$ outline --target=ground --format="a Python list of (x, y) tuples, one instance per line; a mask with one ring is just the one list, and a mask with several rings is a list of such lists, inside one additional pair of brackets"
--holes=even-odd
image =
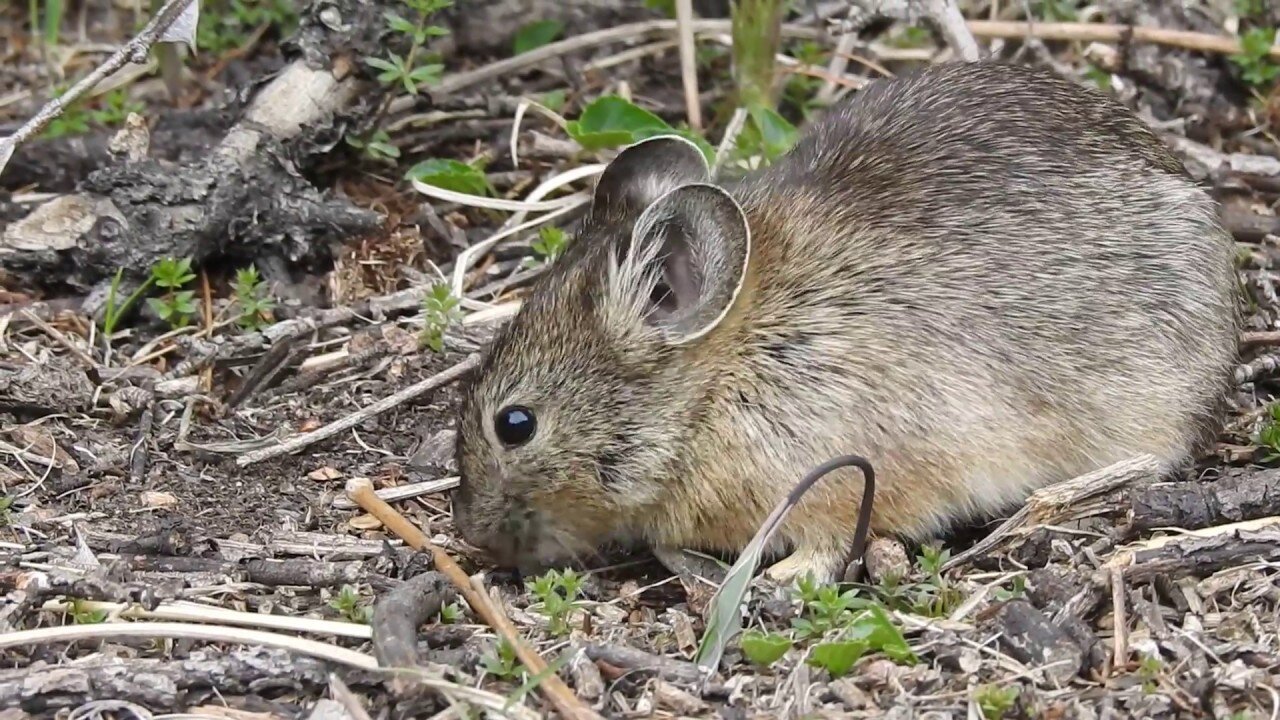
[[(1277, 364), (1275, 264), (1280, 233), (1280, 63), (1259, 40), (1280, 12), (1248, 1), (1171, 10), (1162, 3), (1102, 3), (1088, 19), (1244, 39), (1243, 53), (1091, 38), (1038, 42), (974, 31), (983, 49), (1099, 84), (1147, 117), (1218, 199), (1240, 247), (1240, 276), (1249, 304), (1236, 390), (1219, 441), (1180, 476), (1156, 479), (1140, 463), (1102, 471), (1031, 499), (1023, 512), (938, 539), (944, 549), (873, 542), (865, 563), (870, 577), (842, 587), (757, 588), (748, 606), (748, 634), (729, 643), (717, 673), (703, 684), (693, 662), (715, 587), (708, 579), (670, 571), (645, 552), (613, 557), (572, 574), (522, 578), (494, 568), (458, 538), (449, 518), (456, 385), (443, 381), (375, 414), (372, 405), (464, 363), (493, 330), (477, 311), (512, 307), (558, 238), (526, 232), (471, 261), (461, 307), (429, 288), (455, 271), (461, 250), (491, 236), (513, 213), (428, 198), (402, 178), (416, 162), (443, 185), (473, 194), (484, 176), (497, 197), (521, 200), (542, 180), (598, 159), (535, 108), (523, 115), (518, 167), (508, 150), (519, 97), (535, 97), (572, 120), (598, 95), (618, 92), (674, 126), (686, 119), (677, 51), (661, 35), (589, 45), (432, 97), (392, 89), (319, 132), (280, 140), (302, 181), (326, 192), (315, 205), (364, 230), (319, 240), (320, 233), (253, 249), (256, 227), (201, 235), (190, 268), (132, 262), (118, 295), (153, 277), (147, 296), (105, 333), (104, 292), (121, 260), (101, 260), (100, 233), (72, 249), (43, 254), (0, 243), (0, 486), (3, 492), (0, 715), (139, 717), (186, 711), (221, 717), (464, 717), (472, 709), (555, 717), (544, 682), (521, 669), (486, 622), (383, 522), (348, 499), (347, 484), (364, 477), (380, 490), (420, 489), (390, 504), (483, 583), (525, 640), (538, 649), (581, 702), (607, 717), (1160, 717), (1280, 717), (1280, 426), (1270, 410)], [(149, 120), (152, 157), (193, 164), (221, 142), (247, 97), (289, 62), (298, 14), (288, 3), (209, 1), (203, 7), (200, 54), (187, 60), (172, 97), (154, 68), (77, 107), (19, 152), (0, 176), (0, 236), (57, 195), (109, 186), (97, 170), (128, 166), (105, 149), (130, 110)], [(57, 90), (82, 77), (141, 25), (129, 4), (88, 1), (68, 6), (55, 36), (37, 42), (25, 6), (0, 10), (0, 138), (15, 130)], [(943, 46), (922, 27), (876, 26), (852, 47), (840, 88), (937, 59)], [(799, 63), (782, 91), (782, 115), (801, 126), (830, 71), (832, 42), (788, 39), (782, 49)], [(494, 33), (452, 32), (434, 84), (456, 82), (512, 55), (510, 34), (494, 19)], [(697, 46), (708, 138), (718, 143), (732, 114), (728, 49), (710, 39)], [(565, 3), (561, 38), (664, 14), (638, 3)], [(407, 691), (357, 662), (387, 655), (398, 640), (453, 689)], [(1031, 2), (1036, 21), (1051, 28), (1081, 11), (1074, 2)], [(357, 415), (354, 425), (285, 454), (271, 447)], [(178, 627), (157, 642), (144, 628), (160, 622), (198, 623), (226, 634), (199, 638)], [(242, 635), (250, 629), (323, 645), (291, 650)], [(553, 5), (505, 15), (495, 0), (493, 18), (550, 19)], [(770, 149), (747, 129), (738, 146), (745, 155)], [(961, 3), (969, 18), (992, 18), (990, 6)], [(441, 14), (440, 26), (458, 31), (467, 16)], [(119, 622), (132, 624), (122, 636), (90, 634)], [(415, 3), (385, 3), (416, 22)], [(260, 283), (234, 271), (260, 264)], [(1019, 2), (997, 18), (1022, 19)], [(57, 626), (82, 635), (40, 636)], [(536, 25), (518, 35), (537, 46)]]

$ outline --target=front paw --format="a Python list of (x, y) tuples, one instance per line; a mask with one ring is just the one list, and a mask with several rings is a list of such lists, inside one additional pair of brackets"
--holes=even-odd
[(842, 553), (816, 551), (800, 549), (765, 570), (765, 577), (781, 586), (788, 586), (809, 575), (817, 584), (828, 584), (834, 582), (843, 568), (844, 560)]

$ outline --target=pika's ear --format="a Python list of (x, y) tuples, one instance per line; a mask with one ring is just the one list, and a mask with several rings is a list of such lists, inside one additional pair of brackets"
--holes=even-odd
[(611, 271), (611, 293), (634, 318), (660, 333), (667, 342), (677, 344), (693, 341), (713, 329), (727, 314), (741, 290), (750, 254), (750, 230), (743, 209), (727, 191), (710, 183), (687, 184), (671, 190), (653, 202), (636, 221), (629, 246)]
[(677, 135), (663, 135), (640, 141), (625, 148), (610, 162), (597, 181), (590, 210), (591, 217), (601, 222), (631, 222), (653, 202), (667, 192), (684, 184), (706, 182), (710, 177), (710, 168), (704, 153), (692, 142)]

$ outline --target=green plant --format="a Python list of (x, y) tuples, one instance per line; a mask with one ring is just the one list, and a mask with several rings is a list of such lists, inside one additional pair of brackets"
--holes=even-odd
[(453, 296), (449, 284), (439, 283), (432, 287), (423, 300), (424, 323), (420, 339), (422, 343), (437, 353), (443, 352), (445, 333), (452, 324), (462, 319), (459, 300)]
[(454, 602), (441, 607), (440, 614), (440, 619), (443, 624), (455, 624), (461, 621), (464, 616), (464, 611), (458, 603)]
[(562, 571), (552, 570), (526, 583), (527, 590), (539, 599), (531, 607), (546, 616), (549, 621), (548, 630), (551, 634), (559, 636), (569, 633), (569, 615), (577, 606), (582, 587), (582, 578), (571, 570)]
[(909, 25), (902, 28), (895, 34), (890, 37), (889, 44), (894, 47), (907, 49), (925, 47), (930, 41), (930, 33), (928, 29), (924, 27), (916, 25)]
[(1143, 691), (1148, 694), (1155, 692), (1158, 687), (1160, 675), (1163, 669), (1163, 660), (1157, 655), (1144, 655), (1139, 662), (1138, 669), (1138, 674), (1142, 681)]
[(483, 672), (503, 680), (515, 680), (523, 674), (523, 666), (518, 660), (514, 649), (509, 642), (504, 639), (500, 639), (492, 651), (482, 655), (480, 662)]
[(781, 23), (788, 7), (788, 0), (732, 0), (731, 5), (731, 22), (733, 69), (732, 74), (735, 85), (737, 104), (749, 110), (762, 107), (772, 109), (776, 106), (778, 87), (776, 80), (776, 57), (781, 46)]
[(443, 64), (427, 60), (439, 60), (435, 57), (423, 58), (423, 48), (430, 39), (448, 34), (445, 28), (427, 22), (435, 13), (452, 5), (452, 0), (405, 0), (405, 4), (417, 15), (412, 21), (394, 12), (385, 13), (387, 28), (409, 40), (410, 47), (404, 56), (389, 51), (386, 58), (366, 58), (364, 62), (379, 71), (377, 78), (384, 85), (401, 84), (407, 93), (416, 95), (420, 86), (436, 82), (440, 80)]
[(840, 677), (847, 673), (866, 651), (867, 647), (865, 643), (849, 640), (841, 640), (816, 644), (811, 650), (807, 662), (811, 665), (825, 669), (834, 677)]
[(298, 19), (296, 4), (287, 0), (203, 0), (196, 33), (197, 46), (204, 51), (217, 55), (244, 46), (259, 29), (275, 27), (280, 35), (288, 35), (296, 27)]
[(118, 269), (109, 286), (108, 293), (104, 307), (102, 327), (103, 332), (108, 338), (113, 335), (120, 320), (136, 302), (151, 286), (154, 281), (154, 275), (149, 276), (123, 303), (118, 303), (119, 288), (123, 275), (123, 268)]
[[(81, 102), (76, 102), (65, 106), (62, 112), (48, 123), (41, 134), (42, 137), (53, 139), (83, 134), (89, 131), (91, 118), (89, 113)], [(64, 84), (55, 87), (52, 94), (56, 97), (62, 97), (70, 87)]]
[(1035, 4), (1039, 15), (1044, 21), (1055, 22), (1069, 22), (1077, 20), (1079, 4), (1078, 0), (1040, 0)]
[(701, 148), (709, 161), (715, 157), (715, 150), (702, 137), (686, 128), (673, 127), (660, 117), (616, 95), (603, 95), (584, 107), (577, 120), (567, 121), (565, 129), (568, 135), (586, 150), (591, 151), (620, 147), (659, 135), (677, 134), (693, 142)]
[(740, 647), (747, 658), (755, 664), (767, 667), (783, 657), (793, 646), (792, 639), (784, 635), (772, 632), (764, 633), (758, 630), (751, 630), (744, 633), (740, 641)]
[(361, 138), (351, 135), (344, 138), (348, 145), (362, 151), (365, 155), (374, 160), (393, 164), (401, 155), (399, 148), (392, 143), (388, 133), (384, 130), (379, 129), (372, 132), (368, 138)]
[(917, 560), (928, 577), (915, 586), (914, 599), (912, 610), (918, 614), (933, 617), (941, 617), (950, 614), (963, 600), (963, 596), (959, 589), (950, 584), (941, 574), (941, 568), (950, 557), (950, 551), (938, 545), (923, 546)]
[(251, 266), (237, 270), (235, 278), (232, 283), (232, 287), (238, 312), (237, 322), (243, 328), (253, 330), (260, 328), (268, 318), (268, 314), (275, 306), (274, 301), (267, 296), (266, 284), (259, 275), (255, 267)]
[(491, 196), (496, 193), (479, 164), (471, 164), (449, 159), (436, 159), (426, 160), (413, 165), (406, 174), (405, 178), (456, 192), (474, 195)]
[(79, 599), (72, 599), (70, 602), (72, 618), (75, 624), (98, 624), (104, 622), (109, 614), (104, 610), (96, 610), (90, 609), (84, 601)]
[(1261, 18), (1265, 12), (1267, 0), (1235, 0), (1234, 7), (1237, 15), (1241, 18)]
[(117, 126), (123, 123), (130, 113), (142, 113), (146, 107), (140, 102), (131, 100), (126, 88), (122, 87), (105, 93), (102, 97), (102, 106), (90, 112), (91, 119), (101, 125), (108, 127)]
[(1267, 410), (1267, 418), (1259, 429), (1255, 440), (1257, 444), (1269, 451), (1263, 458), (1263, 462), (1270, 462), (1280, 458), (1280, 402), (1274, 402)]
[(517, 32), (513, 40), (513, 53), (518, 55), (550, 43), (556, 39), (564, 29), (564, 23), (557, 20), (542, 20), (532, 22), (521, 27)]
[(59, 38), (60, 30), (64, 15), (64, 0), (43, 0), (43, 13), (41, 9), (41, 0), (29, 0), (28, 5), (29, 22), (32, 36), (41, 38), (45, 44), (51, 46), (56, 44)]
[(368, 624), (372, 618), (372, 609), (363, 599), (357, 590), (349, 585), (344, 585), (336, 596), (329, 601), (328, 605), (351, 623)]
[(543, 226), (539, 232), (539, 239), (531, 243), (531, 249), (535, 252), (535, 257), (526, 258), (522, 261), (522, 265), (527, 268), (531, 268), (552, 263), (562, 252), (568, 241), (566, 233), (562, 230), (553, 226)]
[(1002, 601), (1007, 601), (1025, 596), (1025, 589), (1026, 581), (1024, 575), (1018, 575), (1011, 579), (1011, 589), (997, 588), (993, 594), (996, 599)]
[(186, 258), (179, 260), (170, 257), (161, 260), (152, 268), (151, 279), (155, 285), (166, 292), (159, 298), (148, 298), (147, 303), (159, 317), (174, 327), (184, 327), (197, 310), (194, 299), (194, 291), (180, 289), (195, 278), (195, 274), (191, 271), (191, 258)]
[(803, 603), (804, 615), (792, 620), (793, 629), (802, 637), (820, 638), (833, 631), (843, 629), (849, 625), (853, 617), (853, 610), (857, 607), (865, 607), (867, 601), (857, 598), (857, 590), (848, 590), (842, 593), (835, 585), (816, 586), (810, 575), (797, 580), (795, 593)]
[(1276, 39), (1278, 30), (1274, 28), (1257, 27), (1241, 35), (1240, 40), (1242, 52), (1230, 57), (1230, 60), (1240, 68), (1242, 79), (1249, 85), (1260, 89), (1268, 86), (1280, 76), (1280, 65), (1270, 60), (1270, 50)]
[(13, 499), (11, 496), (5, 495), (0, 496), (0, 526), (9, 527), (12, 523), (12, 519), (11, 515)]
[(985, 720), (1000, 720), (1015, 707), (1019, 692), (1016, 687), (1003, 687), (995, 685), (982, 685), (975, 690), (974, 699)]

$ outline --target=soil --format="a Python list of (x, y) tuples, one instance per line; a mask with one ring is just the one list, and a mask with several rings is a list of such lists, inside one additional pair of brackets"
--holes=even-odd
[[(693, 662), (715, 584), (636, 551), (577, 568), (581, 594), (560, 628), (523, 576), (496, 569), (458, 538), (449, 515), (456, 389), (450, 382), (372, 415), (370, 405), (456, 366), (484, 344), (492, 322), (451, 325), (440, 353), (420, 343), (426, 288), (511, 215), (427, 198), (402, 179), (412, 164), (428, 159), (481, 160), (498, 196), (520, 200), (545, 178), (595, 159), (535, 111), (522, 120), (518, 168), (508, 152), (517, 99), (563, 89), (566, 118), (601, 93), (621, 92), (674, 125), (685, 118), (678, 54), (670, 47), (594, 70), (590, 65), (656, 38), (581, 48), (436, 98), (427, 93), (391, 105), (363, 98), (345, 121), (352, 136), (369, 119), (390, 131), (399, 157), (380, 161), (320, 132), (280, 146), (325, 199), (376, 213), (375, 228), (337, 241), (301, 238), (305, 253), (208, 240), (191, 267), (194, 314), (177, 329), (142, 302), (104, 339), (102, 306), (111, 275), (79, 268), (63, 276), (38, 262), (0, 260), (0, 482), (4, 497), (0, 579), (0, 717), (158, 717), (169, 712), (240, 718), (401, 717), (558, 716), (547, 696), (515, 665), (504, 666), (494, 630), (433, 575), (430, 560), (347, 498), (347, 483), (366, 477), (379, 491), (426, 489), (390, 504), (484, 584), (524, 638), (548, 658), (579, 700), (605, 717), (1280, 718), (1280, 430), (1270, 408), (1280, 370), (1275, 263), (1280, 256), (1280, 86), (1263, 59), (1248, 66), (1272, 79), (1250, 85), (1240, 64), (1218, 54), (1157, 45), (977, 40), (992, 53), (1098, 82), (1165, 131), (1191, 171), (1220, 199), (1240, 247), (1240, 273), (1250, 301), (1238, 386), (1224, 431), (1196, 465), (1173, 477), (1104, 472), (1068, 498), (1038, 497), (993, 536), (1004, 517), (939, 538), (943, 551), (876, 540), (865, 561), (871, 579), (802, 596), (761, 582), (748, 605), (749, 627), (792, 637), (794, 646), (773, 663), (754, 663), (733, 640), (713, 678), (703, 683)], [(223, 141), (250, 95), (291, 60), (294, 20), (282, 13), (249, 16), (238, 43), (188, 59), (173, 97), (155, 69), (123, 85), (123, 96), (149, 123), (151, 159), (194, 163)], [(56, 85), (82, 77), (137, 28), (129, 3), (84, 0), (69, 6), (54, 48), (33, 40), (24, 3), (0, 11), (0, 137), (34, 115)], [(47, 134), (20, 148), (0, 177), (0, 234), (54, 196), (96, 187), (93, 174), (120, 161), (107, 148), (121, 121), (101, 96), (76, 111), (88, 124), (79, 131)], [(415, 648), (419, 664), (460, 690), (451, 693), (404, 687), (352, 664), (233, 636), (250, 628), (374, 656), (394, 590), (423, 579)], [(1100, 2), (1094, 20), (1231, 36), (1279, 22), (1269, 7), (1160, 3)], [(897, 22), (869, 28), (854, 49), (849, 84), (946, 58), (940, 41)], [(496, 247), (467, 274), (465, 316), (517, 300), (535, 274), (523, 266), (537, 235), (523, 234)], [(637, 3), (529, 3), (526, 12), (493, 14), (534, 20), (562, 11), (569, 37), (663, 14)], [(802, 631), (825, 618), (849, 632), (886, 624), (911, 652), (875, 644), (840, 672), (815, 647)], [(732, 112), (728, 51), (705, 41), (700, 81), (710, 138), (719, 139)], [(510, 57), (509, 30), (442, 44), (445, 81)], [(275, 306), (248, 329), (236, 323), (235, 270), (257, 262)], [(226, 629), (228, 637), (90, 636), (97, 625), (190, 622)], [(355, 425), (289, 453), (245, 463), (249, 454), (365, 412)], [(783, 95), (782, 112), (797, 125), (822, 79), (797, 74)], [(373, 631), (271, 626), (264, 617), (337, 621)], [(240, 611), (238, 618), (165, 615), (174, 608)], [(20, 636), (58, 626), (87, 633), (71, 640)], [(788, 40), (783, 50), (797, 57), (824, 45)], [(989, 18), (989, 5), (961, 2), (967, 18)], [(205, 16), (233, 18), (230, 3), (209, 3)], [(1065, 11), (1072, 2), (1030, 3), (1035, 12)], [(999, 18), (1022, 19), (1020, 3), (1005, 3)], [(811, 69), (825, 73), (829, 52)]]

